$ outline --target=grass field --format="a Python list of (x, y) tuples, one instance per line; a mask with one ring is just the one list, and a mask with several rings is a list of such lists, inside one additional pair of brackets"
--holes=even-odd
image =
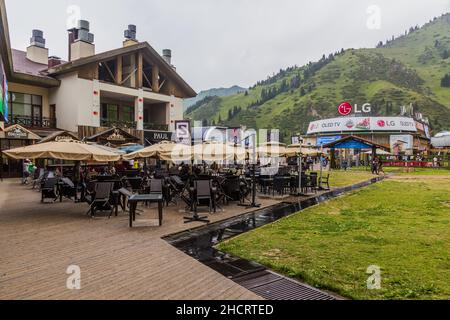
[[(348, 171), (334, 170), (329, 172), (330, 174), (330, 186), (333, 188), (343, 187), (353, 185), (365, 181), (369, 180), (375, 177), (371, 172), (367, 171), (358, 171), (354, 170)], [(329, 173), (325, 171), (324, 176), (325, 176)]]
[[(450, 299), (450, 177), (436, 175), (427, 177), (399, 176), (387, 181), (357, 191), (304, 211), (275, 223), (248, 233), (221, 244), (220, 249), (234, 255), (258, 262), (286, 275), (306, 282), (317, 287), (327, 289), (352, 299)], [(367, 290), (367, 268), (373, 265), (378, 266), (382, 269), (381, 290)]]

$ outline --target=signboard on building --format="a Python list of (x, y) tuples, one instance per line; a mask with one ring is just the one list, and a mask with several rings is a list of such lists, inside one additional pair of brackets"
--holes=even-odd
[(6, 131), (5, 134), (5, 138), (12, 139), (28, 139), (28, 132), (19, 127), (16, 127), (11, 130)]
[(175, 124), (175, 134), (176, 142), (188, 145), (192, 145), (191, 130), (191, 126), (190, 121), (186, 121), (182, 120), (184, 121), (176, 121)]
[(336, 118), (321, 120), (310, 123), (308, 130), (308, 134), (332, 133), (335, 132), (365, 132), (369, 131), (380, 132), (398, 131), (411, 132), (417, 132), (416, 124), (413, 118), (399, 117), (346, 117), (344, 118)]
[(342, 139), (342, 136), (328, 136), (324, 137), (318, 137), (317, 140), (317, 146), (321, 147), (322, 146), (326, 144), (334, 142)]
[(172, 134), (171, 132), (161, 131), (155, 131), (146, 130), (144, 133), (145, 140), (153, 144), (154, 143), (158, 143), (164, 141), (171, 141), (172, 139)]

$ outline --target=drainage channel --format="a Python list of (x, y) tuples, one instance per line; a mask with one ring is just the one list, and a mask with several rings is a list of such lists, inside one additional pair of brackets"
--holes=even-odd
[(276, 221), (310, 207), (343, 195), (348, 192), (362, 188), (381, 181), (384, 177), (377, 178), (351, 186), (330, 191), (315, 197), (306, 199), (296, 203), (281, 203), (249, 213), (238, 216), (222, 221), (172, 235), (162, 238), (167, 242), (195, 259), (265, 299), (272, 300), (336, 300), (338, 297), (276, 273), (257, 263), (229, 255), (214, 248), (218, 243)]

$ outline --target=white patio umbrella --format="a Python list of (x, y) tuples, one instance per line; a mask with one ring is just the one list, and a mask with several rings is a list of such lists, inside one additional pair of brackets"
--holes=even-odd
[(59, 140), (61, 141), (56, 141), (32, 145), (2, 152), (9, 157), (17, 160), (30, 159), (54, 159), (72, 161), (85, 161), (108, 162), (112, 162), (119, 161), (121, 157), (119, 154), (108, 151), (93, 145), (78, 141), (70, 140)]

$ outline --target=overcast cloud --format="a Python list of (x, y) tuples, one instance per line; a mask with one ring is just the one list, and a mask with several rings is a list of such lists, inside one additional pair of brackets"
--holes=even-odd
[[(67, 24), (69, 17), (67, 7), (77, 5), (81, 10), (81, 18), (91, 21), (91, 30), (95, 35), (96, 53), (122, 46), (123, 32), (128, 24), (137, 24), (139, 41), (148, 41), (159, 53), (165, 48), (173, 49), (173, 62), (182, 76), (198, 91), (214, 87), (237, 85), (247, 87), (282, 68), (294, 65), (301, 65), (320, 58), (322, 54), (334, 52), (342, 48), (373, 47), (377, 42), (402, 33), (411, 26), (424, 24), (432, 18), (450, 10), (450, 0), (314, 0), (310, 1), (290, 0), (98, 0), (41, 0), (37, 1), (21, 0), (6, 0), (12, 48), (24, 50), (28, 44), (32, 29), (43, 29), (50, 54), (67, 59)], [(368, 15), (367, 10), (372, 4), (381, 9), (380, 21), (374, 11)]]

